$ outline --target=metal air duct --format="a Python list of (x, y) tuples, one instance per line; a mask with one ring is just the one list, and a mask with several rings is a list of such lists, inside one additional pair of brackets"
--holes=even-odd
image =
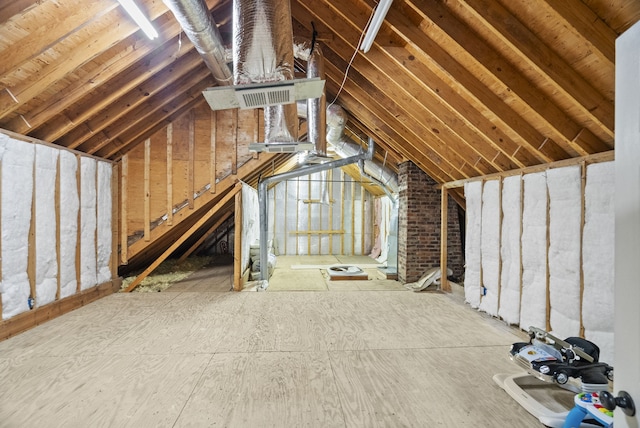
[[(306, 100), (306, 113), (308, 133), (308, 141), (314, 145), (315, 156), (322, 157), (326, 156), (326, 96), (323, 90), (321, 97), (317, 98), (311, 98)], [(307, 78), (319, 78), (325, 81), (324, 59), (321, 48), (318, 43), (314, 43), (308, 40), (304, 40), (296, 38), (294, 41), (294, 57), (307, 62), (307, 69), (306, 74)]]
[(225, 48), (221, 36), (208, 8), (203, 0), (162, 0), (165, 4), (172, 12), (183, 30), (201, 56), (219, 85), (224, 86), (233, 84), (233, 77), (231, 71), (226, 62)]
[[(233, 45), (234, 85), (259, 83), (275, 82), (294, 79), (293, 61), (293, 32), (289, 0), (235, 0), (233, 4)], [(298, 128), (296, 104), (289, 104), (268, 106), (264, 107), (265, 127), (265, 144), (290, 144), (296, 142)]]
[[(327, 124), (327, 142), (335, 151), (341, 157), (346, 157), (353, 156), (361, 151), (360, 145), (351, 141), (344, 135), (344, 131), (347, 120), (347, 114), (341, 106), (334, 104), (327, 108), (326, 120)], [(373, 159), (363, 161), (365, 175), (372, 178), (392, 193), (396, 194), (398, 190), (397, 176), (394, 172), (383, 166)]]

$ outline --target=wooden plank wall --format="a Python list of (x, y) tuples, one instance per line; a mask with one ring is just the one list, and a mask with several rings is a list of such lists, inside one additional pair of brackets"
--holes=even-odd
[(227, 189), (215, 185), (227, 177), (237, 175), (239, 167), (252, 158), (254, 154), (249, 152), (248, 146), (262, 136), (262, 113), (255, 110), (227, 110), (214, 112), (204, 103), (181, 116), (124, 156), (120, 164), (123, 208), (121, 212), (120, 241), (123, 246), (120, 263), (126, 264), (129, 258), (142, 251), (163, 233), (159, 226), (160, 222), (164, 229), (173, 227), (199, 207)]

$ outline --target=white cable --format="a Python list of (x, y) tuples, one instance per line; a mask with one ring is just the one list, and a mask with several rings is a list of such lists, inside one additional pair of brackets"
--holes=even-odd
[(326, 107), (328, 108), (335, 103), (343, 88), (346, 82), (349, 70), (358, 52), (364, 36), (370, 25), (376, 10), (379, 4), (376, 4), (372, 10), (371, 14), (367, 23), (363, 29), (357, 44), (354, 52), (345, 70), (345, 74), (339, 89), (335, 97), (331, 103)]

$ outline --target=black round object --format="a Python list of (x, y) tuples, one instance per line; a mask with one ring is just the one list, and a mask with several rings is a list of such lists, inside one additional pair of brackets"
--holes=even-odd
[(569, 337), (564, 341), (575, 347), (579, 348), (587, 354), (593, 358), (594, 363), (599, 361), (599, 353), (600, 351), (598, 346), (591, 342), (583, 338), (577, 337)]

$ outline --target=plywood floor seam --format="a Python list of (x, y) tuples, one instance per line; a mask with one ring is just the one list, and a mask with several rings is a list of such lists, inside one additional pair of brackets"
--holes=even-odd
[[(345, 291), (325, 290), (309, 291), (298, 281), (296, 291), (286, 290), (287, 285), (262, 293), (231, 293), (227, 266), (212, 267), (210, 276), (201, 272), (161, 293), (114, 294), (0, 343), (0, 427), (194, 427), (459, 427), (540, 427), (539, 423), (492, 382), (493, 374), (520, 371), (506, 356), (511, 343), (522, 339), (518, 332), (467, 307), (455, 295), (409, 292), (397, 283), (357, 291), (344, 284)], [(299, 263), (313, 264), (313, 260), (298, 259)]]

